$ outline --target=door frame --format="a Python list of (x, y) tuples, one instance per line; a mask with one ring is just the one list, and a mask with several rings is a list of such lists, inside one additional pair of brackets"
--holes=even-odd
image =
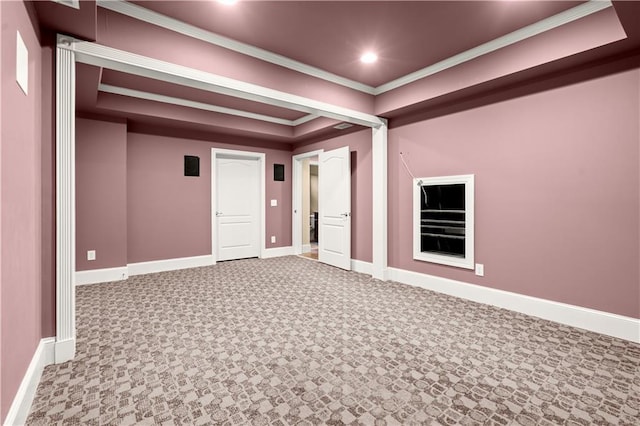
[(217, 261), (217, 255), (216, 251), (217, 243), (216, 223), (217, 199), (215, 191), (216, 187), (216, 160), (220, 158), (236, 158), (252, 160), (257, 160), (259, 165), (259, 174), (260, 210), (259, 226), (260, 230), (259, 258), (264, 258), (266, 247), (266, 232), (265, 228), (266, 220), (266, 209), (265, 204), (266, 200), (265, 179), (265, 162), (266, 154), (261, 152), (256, 152), (216, 148), (212, 148), (211, 151), (211, 243), (211, 253), (214, 265)]
[(302, 200), (302, 160), (316, 156), (323, 152), (323, 149), (320, 149), (292, 156), (292, 168), (293, 172), (292, 183), (292, 238), (293, 254), (298, 255), (302, 253)]

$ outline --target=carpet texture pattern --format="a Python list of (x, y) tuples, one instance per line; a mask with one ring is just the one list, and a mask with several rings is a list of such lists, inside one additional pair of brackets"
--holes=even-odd
[(126, 425), (135, 424), (198, 425), (289, 425), (506, 424), (537, 425), (640, 424), (640, 345), (397, 283), (376, 281), (369, 276), (337, 269), (306, 259), (294, 256), (274, 259), (250, 259), (219, 263), (215, 266), (132, 277), (125, 281), (77, 287), (77, 356), (73, 361), (45, 368), (28, 420), (29, 425)]

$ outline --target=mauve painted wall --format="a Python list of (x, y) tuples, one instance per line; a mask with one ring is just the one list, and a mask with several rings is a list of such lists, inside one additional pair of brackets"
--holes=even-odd
[[(81, 271), (85, 270), (118, 267), (127, 264), (127, 128), (125, 122), (110, 122), (77, 118), (76, 123), (76, 217), (76, 270)], [(96, 261), (87, 261), (87, 250), (96, 250)]]
[[(266, 248), (291, 246), (291, 198), (290, 151), (258, 148), (138, 133), (128, 133), (127, 162), (128, 259), (129, 263), (205, 255), (211, 254), (211, 151), (213, 147), (266, 153)], [(194, 155), (200, 157), (200, 177), (185, 177), (183, 173), (184, 155)], [(273, 182), (273, 163), (285, 164), (286, 180), (282, 182)], [(270, 207), (270, 199), (278, 199), (278, 207)], [(276, 235), (277, 244), (270, 244), (271, 235)]]
[[(29, 15), (33, 12), (33, 5), (26, 5), (22, 2), (1, 2), (2, 14), (2, 42), (1, 57), (2, 113), (0, 166), (1, 172), (0, 216), (2, 265), (0, 274), (1, 312), (1, 344), (0, 361), (2, 373), (0, 387), (0, 420), (4, 420), (41, 337), (41, 146), (41, 48), (35, 28)], [(29, 95), (25, 95), (16, 83), (16, 33), (19, 29), (29, 53)]]
[[(636, 318), (640, 317), (639, 226), (640, 211), (639, 166), (640, 70), (626, 72), (396, 128), (389, 133), (389, 266), (429, 274)], [(404, 153), (414, 174), (420, 177), (463, 174), (476, 174), (476, 262), (485, 264), (485, 277), (476, 277), (472, 271), (412, 260), (412, 182), (399, 157), (400, 152)]]
[(41, 290), (41, 298), (42, 304), (41, 315), (42, 337), (48, 337), (55, 336), (56, 332), (55, 312), (56, 292), (56, 244), (55, 235), (56, 231), (55, 164), (55, 115), (54, 111), (55, 71), (54, 47), (56, 42), (54, 34), (49, 34), (41, 38), (42, 48), (42, 101), (41, 108), (42, 112), (41, 123), (41, 165), (42, 169), (41, 180), (41, 229), (42, 233), (41, 254), (42, 279)]
[(372, 212), (371, 208), (372, 202), (372, 155), (371, 151), (372, 139), (371, 129), (364, 130), (333, 138), (328, 140), (305, 145), (296, 148), (292, 154), (296, 155), (321, 149), (330, 150), (348, 145), (351, 153), (351, 188), (352, 204), (351, 208), (352, 218), (352, 231), (351, 235), (352, 245), (352, 258), (367, 262), (372, 262)]

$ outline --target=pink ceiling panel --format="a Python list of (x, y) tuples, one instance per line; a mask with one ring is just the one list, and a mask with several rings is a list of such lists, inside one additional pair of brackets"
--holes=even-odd
[(453, 94), (463, 89), (502, 78), (512, 74), (536, 67), (624, 39), (626, 35), (615, 12), (612, 7), (578, 20), (473, 60), (378, 96), (376, 100), (376, 114), (381, 115), (431, 99)]
[[(231, 8), (214, 1), (163, 1), (157, 2), (137, 1), (141, 6), (224, 36), (277, 53), (296, 60), (369, 85), (376, 86), (417, 70), (580, 4), (581, 1), (298, 1), (240, 1)], [(379, 60), (375, 65), (361, 64), (359, 56), (368, 49), (378, 52)]]
[(155, 26), (146, 24), (131, 18), (99, 8), (98, 19), (98, 43), (126, 51), (193, 68), (297, 95), (303, 96), (364, 112), (371, 112), (373, 108), (373, 96), (315, 78), (222, 48)]

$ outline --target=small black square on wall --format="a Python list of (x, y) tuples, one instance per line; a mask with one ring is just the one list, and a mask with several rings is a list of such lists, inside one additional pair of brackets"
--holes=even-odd
[(274, 164), (274, 181), (284, 181), (285, 179), (285, 171), (284, 164)]
[(186, 155), (184, 157), (184, 176), (199, 176), (199, 157)]

